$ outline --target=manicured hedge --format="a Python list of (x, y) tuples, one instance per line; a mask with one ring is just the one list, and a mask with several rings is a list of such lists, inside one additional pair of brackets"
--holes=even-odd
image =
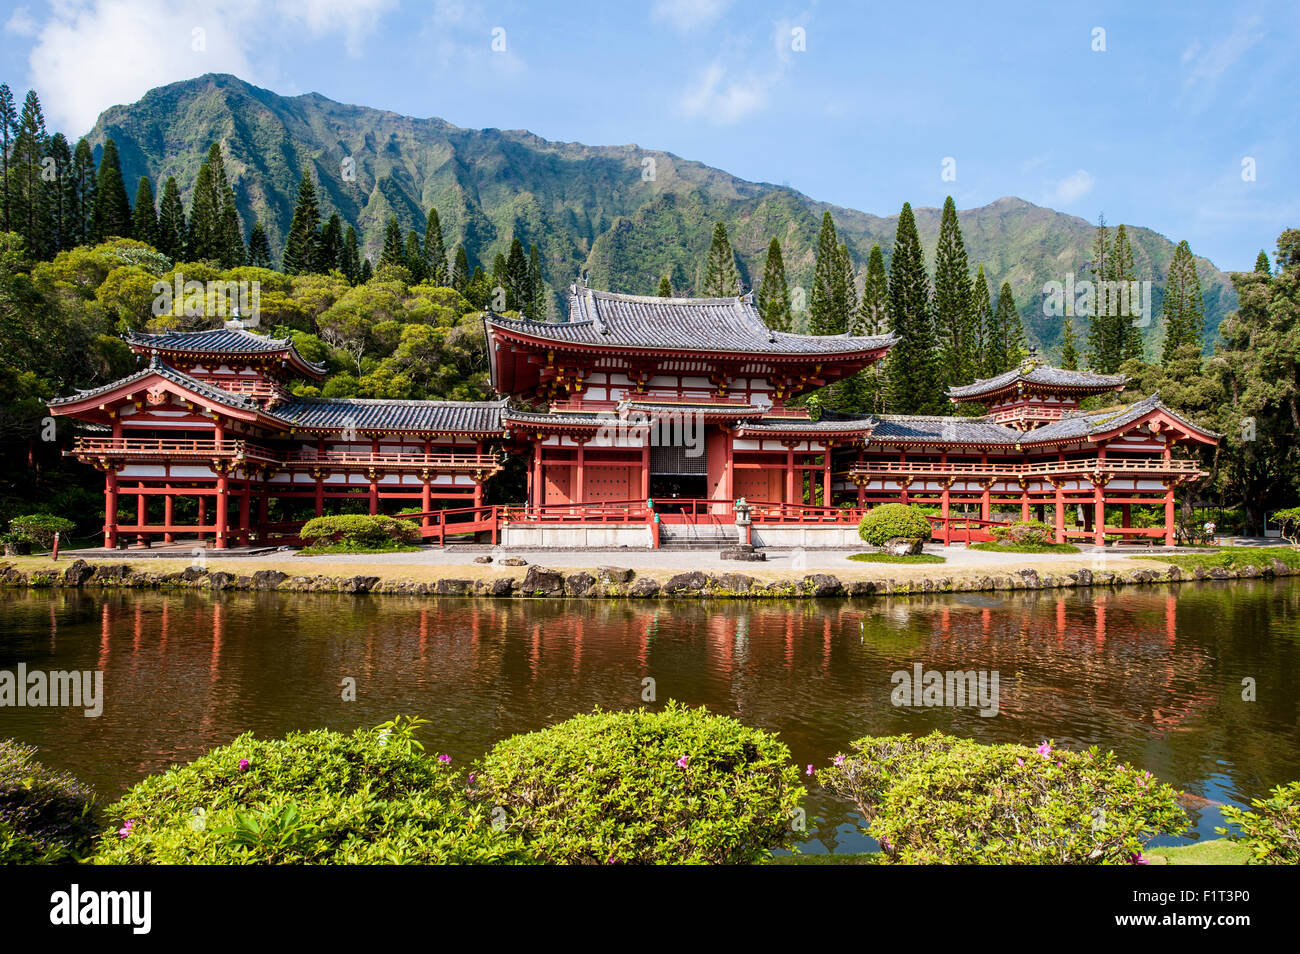
[(1019, 521), (993, 528), (991, 532), (997, 542), (1003, 543), (1037, 545), (1049, 543), (1054, 541), (1055, 529), (1042, 522), (1033, 520)]
[(36, 749), (11, 740), (0, 740), (0, 863), (45, 864), (76, 861), (89, 855), (99, 825), (93, 815), (94, 797), (90, 789), (66, 774), (50, 770), (34, 759)]
[(1182, 832), (1188, 823), (1172, 789), (1147, 773), (1117, 761), (1113, 753), (1065, 751), (1047, 742), (1036, 748), (1018, 745), (986, 745), (936, 732), (927, 736), (864, 737), (851, 744), (852, 754), (836, 756), (831, 765), (817, 773), (818, 781), (835, 794), (853, 802), (889, 861), (908, 864), (1140, 864), (1145, 844), (1155, 836)]
[(664, 711), (597, 712), (578, 716), (550, 728), (498, 742), (475, 770), (485, 797), (504, 808), (506, 829), (518, 833), (541, 861), (568, 863), (750, 863), (785, 843), (794, 835), (796, 812), (805, 793), (787, 747), (774, 735), (707, 712), (670, 703)]
[(304, 524), (299, 535), (312, 548), (356, 551), (360, 552), (397, 549), (418, 538), (418, 528), (414, 520), (403, 520), (384, 515), (365, 515), (353, 514), (317, 517)]
[(880, 504), (863, 515), (858, 528), (859, 536), (868, 544), (879, 547), (884, 545), (889, 540), (897, 538), (916, 540), (928, 540), (931, 533), (931, 524), (920, 510), (907, 504)]
[(1217, 829), (1222, 834), (1228, 834), (1232, 841), (1245, 845), (1251, 852), (1255, 864), (1300, 865), (1300, 780), (1274, 787), (1266, 798), (1251, 800), (1251, 810), (1228, 805), (1222, 809), (1223, 818), (1240, 829), (1240, 834), (1229, 834), (1228, 829)]

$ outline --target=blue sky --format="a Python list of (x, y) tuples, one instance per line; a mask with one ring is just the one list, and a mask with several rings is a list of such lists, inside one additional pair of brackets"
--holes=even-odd
[(207, 72), (230, 72), (286, 95), (315, 90), (331, 98), (474, 127), (526, 128), (546, 138), (600, 144), (635, 143), (711, 164), (747, 179), (789, 184), (812, 197), (877, 214), (894, 214), (903, 202), (937, 206), (949, 192), (964, 209), (1011, 194), (1089, 219), (1151, 227), (1227, 269), (1250, 269), (1261, 246), (1271, 252), (1279, 230), (1300, 224), (1297, 166), (1296, 77), (1300, 6), (1295, 3), (1131, 3), (906, 4), (697, 0), (647, 0), (643, 3), (488, 3), (380, 0), (5, 0), (0, 3), (0, 78), (19, 92), (36, 87), (52, 129), (80, 136), (105, 106), (133, 100), (153, 86)]

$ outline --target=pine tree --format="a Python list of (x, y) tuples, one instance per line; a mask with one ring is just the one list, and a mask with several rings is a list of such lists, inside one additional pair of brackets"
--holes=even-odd
[(1267, 254), (1262, 248), (1257, 258), (1254, 272), (1266, 275), (1271, 274), (1271, 268), (1269, 259)]
[(367, 284), (373, 276), (373, 268), (369, 256), (363, 259), (359, 275), (359, 284)]
[(355, 285), (360, 281), (361, 271), (360, 255), (357, 234), (353, 225), (348, 225), (344, 239), (340, 267), (349, 284)]
[[(768, 327), (776, 331), (789, 332), (792, 326), (792, 304), (784, 267), (782, 250), (778, 239), (774, 236), (770, 242), (765, 267), (756, 302), (758, 311)], [(662, 282), (669, 282), (666, 275)], [(671, 285), (669, 285), (669, 295), (671, 295)]]
[(967, 256), (953, 198), (949, 195), (944, 204), (935, 261), (934, 292), (934, 313), (941, 383), (945, 387), (966, 383), (975, 376), (975, 337), (971, 309), (972, 287)]
[(893, 331), (902, 339), (891, 349), (886, 368), (889, 408), (893, 413), (940, 414), (945, 407), (935, 367), (933, 326), (929, 284), (919, 237), (910, 203), (904, 203), (900, 215), (890, 264), (889, 287), (889, 312)]
[(0, 231), (12, 231), (10, 188), (10, 151), (17, 128), (18, 115), (12, 92), (7, 84), (0, 84), (0, 151), (0, 196), (2, 196), (2, 210), (0, 210)]
[(834, 334), (843, 332), (842, 315), (836, 313), (836, 283), (842, 280), (842, 263), (840, 259), (838, 237), (830, 214), (827, 210), (823, 216), (816, 249), (813, 281), (809, 302), (809, 333), (816, 335)]
[(196, 178), (189, 219), (187, 253), (192, 261), (214, 261), (225, 269), (243, 264), (246, 256), (243, 244), (242, 231), (232, 189), (225, 171), (223, 155), (219, 144), (213, 142)]
[[(1106, 319), (1105, 310), (1094, 295), (1094, 308), (1089, 317), (1088, 343), (1089, 367), (1100, 373), (1114, 373), (1119, 363), (1120, 343), (1114, 340), (1113, 329)], [(1094, 283), (1099, 284), (1107, 280), (1111, 272), (1111, 242), (1104, 215), (1100, 215), (1095, 231), (1090, 269)]]
[[(23, 237), (26, 250), (33, 258), (44, 258), (53, 251), (50, 233), (50, 188), (42, 176), (49, 140), (39, 100), (34, 91), (28, 91), (19, 117), (10, 160), (8, 181), (12, 228)], [(129, 204), (125, 210), (129, 220)], [(129, 235), (129, 225), (123, 234)], [(121, 201), (126, 202), (124, 193)]]
[(78, 244), (80, 224), (75, 218), (76, 198), (72, 164), (72, 152), (66, 139), (62, 133), (56, 133), (50, 138), (46, 156), (52, 161), (55, 173), (55, 180), (49, 183), (52, 247), (55, 252), (71, 248)]
[(465, 296), (471, 280), (467, 255), (463, 244), (458, 244), (456, 250), (450, 277), (451, 287)]
[(974, 366), (967, 381), (958, 383), (969, 383), (973, 380), (992, 376), (993, 358), (991, 354), (991, 345), (996, 336), (995, 327), (995, 319), (989, 287), (982, 262), (977, 269), (977, 273), (972, 285), (971, 306), (972, 325), (976, 339), (974, 349)]
[[(1144, 344), (1141, 331), (1132, 314), (1133, 307), (1124, 308), (1123, 304), (1129, 297), (1118, 290), (1122, 287), (1130, 287), (1136, 276), (1133, 254), (1125, 226), (1121, 223), (1117, 229), (1111, 257), (1112, 265), (1111, 281), (1124, 284), (1113, 286), (1117, 289), (1115, 294), (1120, 295), (1120, 303), (1116, 306), (1114, 320), (1115, 336), (1119, 343), (1121, 363), (1126, 360), (1143, 358)], [(1107, 316), (1111, 310), (1108, 304)]]
[(888, 315), (889, 297), (888, 279), (880, 246), (876, 242), (872, 247), (869, 257), (861, 302), (852, 331), (858, 335), (884, 335), (890, 328)]
[(669, 298), (673, 297), (673, 288), (668, 274), (661, 277), (657, 292), (657, 297), (664, 298)]
[(92, 150), (86, 138), (82, 137), (78, 142), (73, 153), (70, 181), (72, 200), (71, 216), (75, 236), (74, 244), (79, 245), (89, 244), (92, 236), (92, 220), (95, 201), (96, 169)]
[(431, 207), (427, 217), (424, 239), (424, 251), (426, 262), (426, 278), (429, 283), (443, 288), (449, 284), (449, 273), (447, 255), (438, 213), (436, 207)]
[(841, 334), (848, 332), (853, 317), (857, 310), (856, 287), (856, 275), (851, 256), (845, 243), (840, 243), (836, 253), (836, 269), (832, 284), (832, 310), (834, 333)]
[(147, 176), (140, 176), (132, 214), (132, 231), (135, 238), (156, 248), (158, 247), (158, 222), (153, 191)]
[(391, 214), (386, 225), (384, 240), (378, 262), (378, 268), (387, 265), (405, 265), (405, 247), (397, 217)]
[(315, 271), (324, 275), (335, 270), (342, 270), (343, 264), (343, 253), (344, 240), (341, 220), (338, 214), (334, 212), (322, 228)]
[(1079, 357), (1076, 344), (1076, 339), (1072, 317), (1066, 316), (1065, 321), (1061, 352), (1060, 367), (1067, 370), (1078, 370), (1078, 363)]
[(426, 262), (418, 233), (412, 229), (407, 234), (404, 251), (404, 263), (411, 273), (413, 285), (423, 283), (426, 271)]
[(268, 237), (265, 230), (260, 221), (256, 221), (251, 231), (248, 243), (248, 265), (268, 269), (272, 268), (272, 260)]
[(313, 271), (319, 259), (320, 227), (320, 213), (314, 183), (309, 169), (304, 167), (300, 181), (297, 199), (282, 259), (282, 269), (286, 275), (305, 274)]
[(520, 239), (516, 236), (512, 239), (506, 263), (505, 281), (506, 297), (506, 308), (524, 314), (531, 305), (532, 299), (527, 257)]
[(1195, 260), (1187, 241), (1183, 240), (1177, 246), (1171, 262), (1165, 284), (1162, 304), (1164, 335), (1161, 362), (1168, 369), (1181, 347), (1192, 346), (1199, 352), (1203, 346), (1204, 303)]
[(739, 275), (724, 223), (715, 222), (711, 244), (706, 261), (701, 293), (703, 297), (722, 298), (739, 296)]
[(187, 244), (187, 224), (178, 186), (174, 177), (168, 177), (164, 187), (159, 207), (157, 235), (157, 249), (174, 261), (183, 257)]
[(1009, 283), (1005, 282), (1001, 285), (994, 312), (994, 336), (989, 348), (991, 360), (990, 375), (996, 375), (1018, 367), (1026, 355), (1025, 338), (1023, 327)]
[(539, 249), (535, 243), (530, 245), (528, 268), (528, 286), (530, 290), (530, 300), (529, 307), (526, 311), (527, 317), (536, 320), (545, 320), (547, 316), (547, 307), (546, 288), (541, 269)]

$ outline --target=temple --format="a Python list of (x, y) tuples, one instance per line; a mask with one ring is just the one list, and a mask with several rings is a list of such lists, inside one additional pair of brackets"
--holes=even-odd
[[(745, 540), (758, 546), (852, 546), (862, 512), (884, 501), (932, 507), (934, 537), (944, 543), (985, 539), (998, 521), (1036, 518), (1053, 525), (1058, 542), (1149, 537), (1175, 543), (1175, 488), (1206, 476), (1184, 448), (1217, 443), (1217, 436), (1163, 406), (1157, 394), (1127, 405), (1083, 411), (1081, 400), (1123, 390), (1124, 377), (1051, 368), (1033, 356), (1005, 374), (948, 390), (949, 399), (974, 413), (943, 416), (833, 414), (814, 417), (793, 399), (857, 373), (886, 356), (894, 336), (802, 335), (766, 327), (750, 297), (695, 299), (619, 295), (573, 285), (566, 322), (540, 322), (489, 314), (484, 317), (491, 385), (501, 398), (483, 402), (400, 401), (296, 397), (290, 383), (321, 380), (325, 370), (303, 359), (291, 344), (236, 328), (128, 335), (128, 344), (148, 363), (128, 378), (50, 402), (51, 413), (75, 418), (81, 432), (67, 453), (105, 474), (105, 547), (196, 538), (221, 548), (292, 541), (305, 518), (337, 510), (398, 514), (417, 522), (425, 538), (483, 539), (509, 546), (664, 546)], [(122, 498), (135, 498), (134, 517), (123, 520)], [(1134, 519), (1133, 505), (1145, 505), (1148, 519)]]

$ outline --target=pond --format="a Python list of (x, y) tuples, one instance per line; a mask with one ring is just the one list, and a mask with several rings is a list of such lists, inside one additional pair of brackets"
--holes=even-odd
[[(346, 730), (413, 713), (428, 718), (425, 745), (465, 765), (502, 737), (540, 728), (584, 711), (636, 707), (652, 688), (657, 707), (674, 698), (780, 733), (800, 766), (821, 765), (859, 735), (946, 731), (986, 740), (1113, 748), (1125, 759), (1212, 803), (1242, 802), (1300, 774), (1300, 580), (1258, 581), (1088, 590), (807, 602), (470, 600), (263, 593), (221, 595), (83, 590), (0, 592), (0, 670), (102, 670), (103, 713), (88, 719), (79, 708), (0, 708), (0, 735), (37, 745), (46, 764), (75, 773), (110, 801), (145, 775), (188, 760), (248, 729), (266, 737), (318, 726)], [(892, 675), (920, 664), (926, 671), (973, 670), (999, 674), (997, 715), (981, 716), (977, 708), (894, 706)], [(874, 845), (858, 833), (846, 806), (813, 791), (805, 851), (859, 851)], [(1220, 815), (1212, 804), (1194, 811), (1192, 837), (1212, 837)], [(355, 679), (355, 702), (343, 698)]]

